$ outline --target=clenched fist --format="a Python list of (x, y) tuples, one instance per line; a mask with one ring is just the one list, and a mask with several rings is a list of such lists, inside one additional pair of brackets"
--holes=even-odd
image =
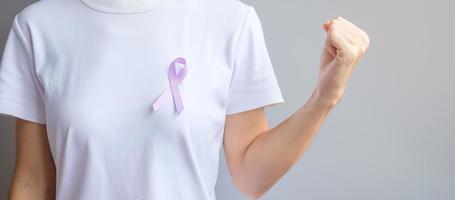
[(369, 38), (367, 34), (358, 27), (342, 17), (337, 17), (324, 23), (323, 28), (327, 33), (327, 35), (321, 55), (319, 77), (316, 90), (320, 101), (332, 106), (338, 103), (342, 96), (346, 88), (352, 72), (366, 51), (369, 45)]

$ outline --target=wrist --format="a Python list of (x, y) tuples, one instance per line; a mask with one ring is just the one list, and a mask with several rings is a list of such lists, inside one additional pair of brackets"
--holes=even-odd
[(331, 110), (338, 102), (338, 100), (334, 98), (332, 98), (326, 95), (318, 88), (316, 88), (313, 92), (310, 98), (310, 103), (322, 109), (329, 110)]

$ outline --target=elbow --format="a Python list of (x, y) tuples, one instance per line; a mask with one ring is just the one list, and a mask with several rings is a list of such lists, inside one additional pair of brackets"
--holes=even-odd
[(27, 177), (20, 177), (14, 176), (12, 181), (10, 185), (9, 192), (8, 196), (10, 200), (19, 199), (55, 199), (56, 189), (55, 181), (39, 181), (33, 178)]
[(233, 180), (233, 182), (237, 189), (245, 196), (249, 199), (258, 199), (261, 197), (262, 197), (268, 190), (270, 188), (265, 185), (259, 184), (251, 181), (251, 179), (249, 179), (250, 181), (243, 179), (236, 179), (238, 180)]
[(267, 190), (255, 189), (248, 189), (244, 188), (240, 189), (239, 187), (240, 192), (249, 199), (258, 199), (264, 195), (266, 191)]
[(253, 192), (251, 193), (244, 193), (245, 196), (250, 199), (255, 199), (253, 200), (258, 199), (266, 192)]

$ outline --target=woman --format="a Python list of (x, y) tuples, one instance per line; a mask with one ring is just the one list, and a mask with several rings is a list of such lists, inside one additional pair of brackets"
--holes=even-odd
[(28, 6), (16, 15), (6, 45), (0, 71), (0, 113), (17, 117), (17, 158), (10, 199), (166, 199), (215, 199), (215, 185), (218, 172), (219, 150), (224, 146), (232, 181), (248, 197), (257, 198), (266, 192), (299, 158), (310, 143), (327, 114), (340, 100), (352, 71), (368, 47), (369, 40), (365, 32), (341, 17), (325, 22), (323, 28), (328, 33), (321, 57), (319, 80), (309, 101), (275, 128), (268, 128), (264, 107), (284, 102), (267, 51), (259, 18), (254, 8), (236, 0), (128, 0), (42, 0)]

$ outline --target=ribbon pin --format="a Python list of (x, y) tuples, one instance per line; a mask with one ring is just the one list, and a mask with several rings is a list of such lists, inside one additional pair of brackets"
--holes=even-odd
[[(164, 101), (164, 100), (169, 98), (170, 93), (172, 93), (172, 96), (175, 107), (176, 112), (179, 113), (183, 110), (183, 105), (180, 93), (177, 86), (185, 77), (187, 73), (187, 70), (186, 61), (184, 58), (178, 57), (170, 64), (169, 69), (169, 83), (170, 87), (166, 88), (161, 94), (154, 102), (152, 107), (154, 111), (158, 110)], [(183, 65), (183, 68), (177, 73), (177, 65), (175, 64), (179, 64)]]

